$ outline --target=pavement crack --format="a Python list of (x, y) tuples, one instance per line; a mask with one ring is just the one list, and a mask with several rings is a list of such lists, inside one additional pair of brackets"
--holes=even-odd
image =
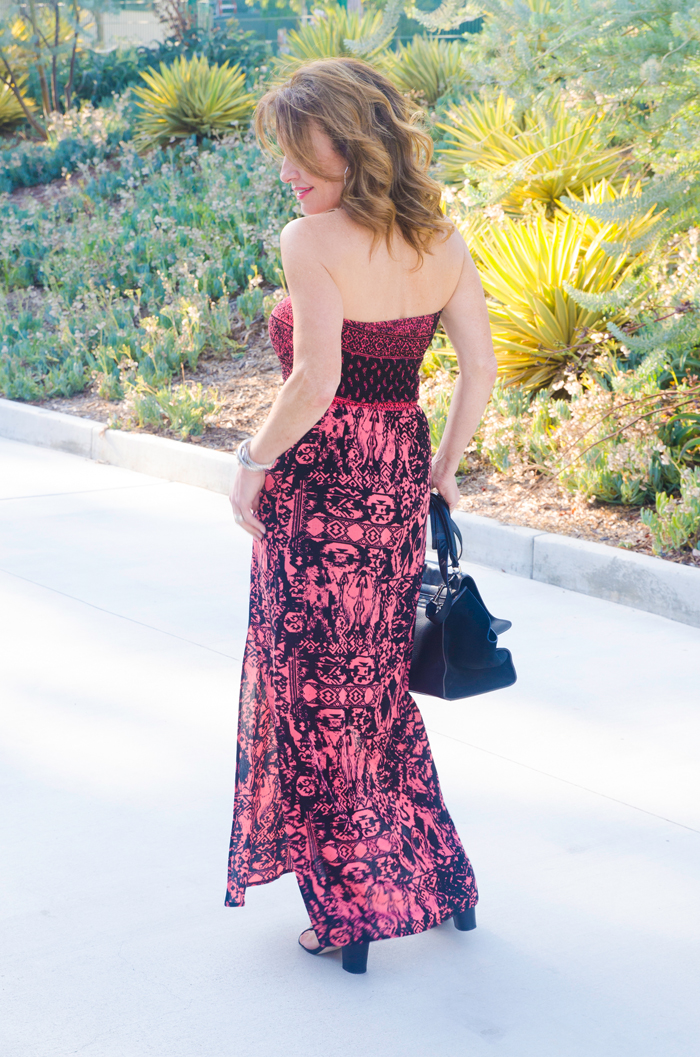
[(51, 498), (67, 496), (83, 495), (95, 493), (110, 492), (157, 487), (174, 483), (165, 479), (164, 481), (155, 481), (141, 484), (137, 484), (99, 488), (80, 489), (72, 491), (61, 491), (57, 493), (40, 493), (28, 495), (0, 496), (0, 502), (18, 501), (39, 498)]
[(450, 740), (528, 770), (613, 802), (697, 834), (700, 834), (700, 830), (694, 828), (638, 806), (551, 773), (501, 754), (436, 730), (426, 727), (426, 730), (431, 734)]
[(235, 655), (221, 651), (196, 641), (139, 620), (97, 605), (79, 597), (49, 586), (1, 567), (0, 571), (10, 576), (81, 604), (111, 616), (148, 629), (176, 640), (190, 644), (198, 648), (240, 663), (241, 659)]

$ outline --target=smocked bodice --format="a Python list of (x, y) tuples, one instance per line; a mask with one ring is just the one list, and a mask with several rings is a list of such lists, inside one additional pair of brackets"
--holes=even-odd
[[(437, 328), (440, 312), (429, 315), (388, 321), (372, 322), (343, 321), (341, 337), (342, 366), (341, 381), (336, 394), (336, 399), (365, 403), (414, 403), (418, 400), (420, 364)], [(286, 298), (275, 307), (269, 321), (270, 340), (279, 358), (285, 381), (291, 372), (293, 364), (293, 320), (291, 298)]]

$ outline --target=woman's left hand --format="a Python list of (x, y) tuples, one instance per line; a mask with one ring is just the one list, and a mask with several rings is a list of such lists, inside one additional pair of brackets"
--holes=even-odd
[(436, 489), (449, 506), (450, 512), (456, 509), (461, 498), (461, 494), (454, 473), (445, 473), (445, 470), (439, 467), (434, 459), (431, 474), (431, 488)]
[(239, 465), (236, 471), (232, 488), (229, 498), (231, 503), (234, 519), (242, 528), (256, 539), (261, 540), (266, 530), (264, 524), (254, 516), (258, 509), (260, 494), (264, 485), (266, 475), (264, 471), (256, 472), (245, 469)]

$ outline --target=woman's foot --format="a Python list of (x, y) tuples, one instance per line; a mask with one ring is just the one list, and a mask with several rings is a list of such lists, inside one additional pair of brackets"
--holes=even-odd
[(354, 974), (364, 974), (366, 971), (369, 942), (364, 942), (349, 944), (340, 948), (333, 946), (321, 947), (314, 930), (311, 928), (304, 931), (300, 936), (298, 941), (300, 946), (309, 953), (315, 956), (340, 949), (342, 953), (342, 966), (345, 971)]
[(322, 947), (319, 943), (313, 928), (309, 928), (302, 933), (299, 938), (299, 945), (310, 954), (315, 955), (338, 950), (338, 947), (332, 946)]

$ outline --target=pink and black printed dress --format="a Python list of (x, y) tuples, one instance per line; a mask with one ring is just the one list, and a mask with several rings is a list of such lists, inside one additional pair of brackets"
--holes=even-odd
[[(263, 540), (253, 544), (249, 625), (241, 685), (235, 808), (230, 850), (227, 906), (243, 906), (246, 886), (266, 883), (293, 870), (320, 944), (333, 945), (419, 933), (478, 902), (474, 874), (443, 800), (423, 721), (407, 688), (413, 632), (424, 559), (431, 453), (428, 423), (417, 403), (419, 366), (440, 319), (437, 314), (385, 322), (343, 322), (341, 379), (335, 400), (318, 423), (279, 458), (267, 476), (258, 515), (268, 529)], [(277, 305), (270, 319), (270, 334), (286, 379), (293, 363), (293, 317), (289, 298)]]

